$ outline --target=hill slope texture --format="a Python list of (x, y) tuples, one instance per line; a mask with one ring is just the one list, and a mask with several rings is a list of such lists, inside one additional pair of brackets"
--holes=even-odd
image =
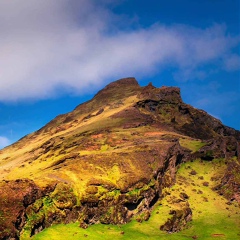
[[(159, 236), (165, 232), (178, 232), (190, 227), (191, 222), (204, 221), (204, 215), (198, 212), (209, 213), (209, 220), (216, 212), (213, 207), (219, 199), (219, 207), (223, 212), (223, 219), (230, 214), (224, 212), (228, 208), (234, 220), (235, 227), (239, 227), (240, 179), (240, 132), (226, 126), (210, 115), (183, 102), (180, 95), (180, 89), (175, 87), (166, 87), (156, 88), (151, 84), (141, 88), (134, 78), (125, 78), (111, 83), (95, 95), (93, 99), (76, 107), (72, 112), (57, 117), (39, 130), (27, 136), (10, 146), (0, 151), (0, 239), (29, 239), (39, 235), (39, 233), (56, 224), (77, 223), (78, 227), (84, 229), (93, 224), (123, 224), (133, 221), (151, 223), (154, 218), (158, 225)], [(203, 202), (212, 202), (211, 208), (195, 209)], [(203, 194), (202, 188), (206, 191), (207, 195)], [(127, 236), (123, 231), (121, 237)], [(159, 216), (156, 220), (156, 210)], [(99, 239), (93, 236), (92, 239)]]

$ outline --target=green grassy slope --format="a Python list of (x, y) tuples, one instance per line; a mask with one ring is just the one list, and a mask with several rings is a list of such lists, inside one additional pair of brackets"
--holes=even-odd
[[(51, 240), (92, 239), (96, 240), (119, 239), (173, 239), (224, 239), (231, 240), (240, 239), (240, 221), (239, 217), (240, 213), (238, 202), (229, 202), (223, 197), (211, 189), (216, 185), (226, 166), (223, 160), (215, 160), (211, 162), (205, 162), (197, 160), (195, 161), (182, 164), (178, 171), (176, 183), (172, 188), (163, 190), (163, 199), (156, 204), (148, 221), (139, 222), (135, 220), (125, 225), (109, 225), (97, 224), (85, 229), (80, 228), (78, 223), (54, 225), (36, 235), (31, 239), (38, 240), (46, 239)], [(176, 209), (179, 196), (182, 192), (186, 193), (189, 197), (188, 201), (193, 213), (192, 221), (180, 232), (170, 234), (159, 230), (160, 226), (170, 217), (169, 212), (172, 209)], [(28, 238), (20, 238), (24, 240)]]

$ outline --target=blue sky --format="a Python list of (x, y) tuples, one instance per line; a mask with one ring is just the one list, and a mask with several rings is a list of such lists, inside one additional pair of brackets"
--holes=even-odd
[(77, 105), (93, 97), (96, 92), (112, 81), (125, 77), (134, 76), (142, 86), (146, 85), (151, 81), (156, 87), (167, 86), (177, 86), (181, 88), (182, 97), (185, 102), (208, 112), (215, 117), (219, 118), (224, 124), (234, 128), (240, 130), (240, 4), (238, 0), (119, 0), (16, 0), (0, 0), (0, 7), (0, 139), (0, 148), (12, 143), (27, 134), (40, 128), (56, 116), (73, 110)]

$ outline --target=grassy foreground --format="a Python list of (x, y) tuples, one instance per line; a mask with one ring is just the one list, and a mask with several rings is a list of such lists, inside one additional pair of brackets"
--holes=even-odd
[[(97, 224), (85, 229), (80, 228), (78, 223), (55, 225), (46, 229), (31, 238), (37, 240), (47, 239), (50, 240), (92, 239), (96, 240), (125, 239), (173, 239), (222, 239), (233, 240), (240, 239), (240, 214), (239, 205), (235, 202), (229, 202), (224, 198), (212, 190), (212, 187), (216, 185), (225, 167), (224, 161), (219, 160), (215, 160), (211, 162), (203, 162), (199, 160), (183, 164), (178, 171), (176, 184), (170, 189), (165, 189), (164, 192), (165, 197), (159, 202), (156, 205), (149, 220), (140, 223), (135, 220), (127, 224), (118, 226), (110, 225)], [(185, 192), (189, 197), (188, 201), (193, 212), (193, 220), (189, 223), (185, 229), (177, 233), (168, 234), (158, 229), (168, 219), (170, 209), (174, 208), (172, 200), (177, 198), (181, 192)], [(27, 239), (22, 236), (22, 240)]]

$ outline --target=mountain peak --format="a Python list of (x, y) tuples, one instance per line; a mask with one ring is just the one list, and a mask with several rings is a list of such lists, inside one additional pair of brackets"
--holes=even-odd
[(129, 77), (127, 78), (123, 78), (116, 81), (112, 82), (105, 87), (96, 94), (94, 98), (98, 100), (105, 101), (113, 100), (113, 98), (118, 100), (125, 97), (131, 96), (138, 93), (141, 89), (141, 88), (137, 81), (134, 77)]
[(128, 77), (126, 78), (122, 78), (113, 82), (109, 83), (104, 89), (106, 89), (118, 87), (124, 87), (124, 86), (128, 87), (132, 86), (139, 87), (139, 85), (137, 81), (134, 77)]
[(140, 87), (137, 81), (134, 77), (130, 77), (126, 78), (123, 78), (110, 83), (107, 85), (100, 91), (95, 95), (98, 95), (100, 93), (111, 90), (112, 89), (120, 90), (121, 87), (121, 90), (123, 90), (127, 88), (127, 89), (131, 88), (130, 89), (134, 88), (139, 89)]
[[(199, 210), (197, 206), (191, 208), (186, 199), (197, 199), (190, 202), (198, 204), (199, 196), (192, 189), (194, 175), (196, 181), (193, 185), (203, 192), (209, 187), (208, 192), (213, 191), (214, 187), (231, 201), (240, 201), (240, 196), (234, 193), (238, 191), (240, 184), (237, 175), (231, 174), (232, 168), (239, 172), (240, 149), (239, 145), (240, 137), (240, 132), (225, 126), (221, 122), (204, 112), (184, 103), (181, 98), (180, 89), (176, 87), (155, 87), (150, 83), (144, 87), (140, 86), (134, 77), (120, 79), (109, 84), (96, 94), (94, 98), (80, 105), (72, 112), (57, 117), (41, 129), (23, 138), (16, 143), (0, 151), (0, 239), (21, 238), (27, 239), (45, 228), (57, 223), (77, 222), (83, 228), (95, 223), (112, 224), (128, 223), (133, 217), (141, 221), (149, 218), (153, 209), (157, 207), (164, 197), (167, 202), (167, 210), (171, 206), (171, 212), (162, 219), (162, 230), (177, 231), (184, 227), (185, 223), (191, 219), (191, 213)], [(212, 197), (208, 204), (214, 204), (223, 198), (217, 198), (217, 192), (212, 192)], [(179, 191), (166, 190), (179, 180)], [(207, 164), (215, 172), (211, 175), (204, 175)], [(233, 203), (229, 205), (224, 203), (223, 208), (227, 217), (226, 207), (235, 211)], [(178, 172), (179, 167), (187, 162), (191, 163), (182, 167), (185, 172)], [(208, 182), (203, 182), (204, 178), (212, 180)], [(206, 209), (206, 219), (210, 218)], [(204, 209), (207, 205), (203, 205), (199, 209)]]

